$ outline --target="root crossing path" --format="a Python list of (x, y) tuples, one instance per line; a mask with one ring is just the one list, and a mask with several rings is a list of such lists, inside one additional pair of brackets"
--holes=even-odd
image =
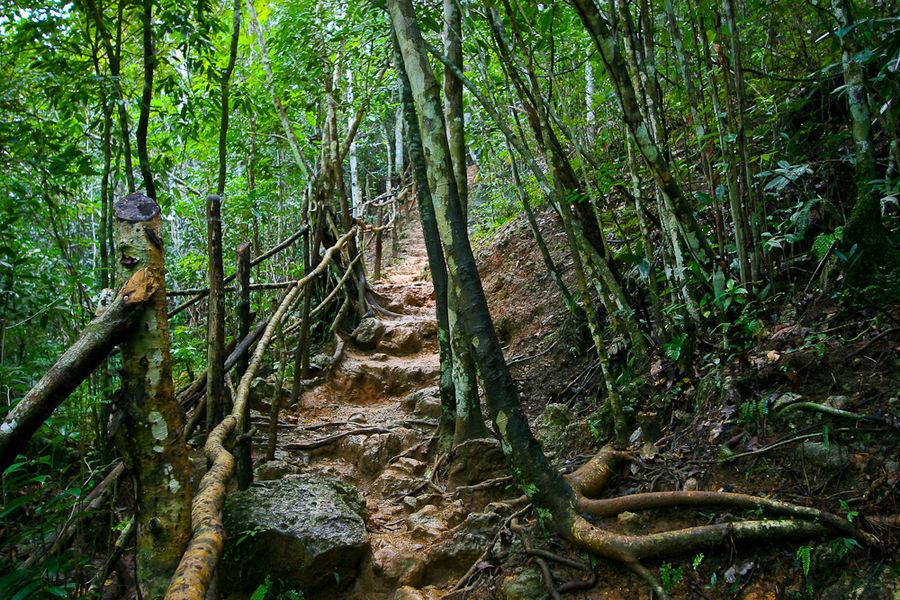
[[(327, 598), (410, 599), (442, 598), (485, 550), (508, 512), (504, 504), (489, 505), (491, 489), (467, 484), (503, 475), (504, 463), (492, 440), (476, 440), (486, 446), (471, 448), (481, 464), (452, 485), (433, 476), (438, 458), (429, 441), (435, 431), (440, 411), (438, 388), (439, 369), (433, 289), (427, 273), (427, 257), (420, 227), (416, 223), (410, 230), (397, 263), (389, 267), (383, 280), (371, 284), (384, 311), (375, 310), (346, 342), (344, 353), (322, 384), (307, 390), (297, 405), (282, 413), (275, 463), (282, 470), (271, 473), (265, 464), (258, 469), (258, 479), (280, 478), (286, 472), (337, 478), (357, 488), (365, 500), (364, 518), (370, 547), (358, 570), (355, 582), (328, 593)], [(314, 590), (307, 597), (318, 598)]]

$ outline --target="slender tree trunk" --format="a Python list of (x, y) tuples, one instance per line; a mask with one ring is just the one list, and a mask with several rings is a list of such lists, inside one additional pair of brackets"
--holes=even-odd
[(216, 193), (220, 196), (224, 195), (227, 175), (227, 138), (229, 115), (229, 84), (236, 60), (238, 42), (240, 34), (241, 8), (241, 0), (235, 0), (233, 8), (233, 21), (232, 32), (229, 50), (229, 57), (227, 65), (221, 76), (221, 102), (218, 155), (219, 162), (218, 169), (217, 189)]
[(851, 128), (854, 145), (856, 164), (857, 198), (844, 232), (843, 246), (848, 250), (854, 245), (865, 254), (852, 274), (854, 280), (865, 279), (865, 271), (873, 265), (883, 264), (887, 246), (887, 237), (882, 222), (880, 201), (872, 182), (877, 176), (871, 127), (872, 114), (866, 89), (866, 76), (862, 65), (856, 58), (859, 46), (854, 28), (856, 21), (850, 0), (833, 0), (832, 7), (840, 27), (845, 34), (839, 37), (841, 47), (844, 78), (847, 89), (846, 95), (851, 117)]
[[(267, 84), (272, 94), (273, 104), (292, 152), (296, 164), (304, 178), (309, 178), (309, 171), (299, 145), (294, 128), (283, 105), (279, 94), (275, 87), (274, 76), (269, 55), (266, 44), (265, 35), (260, 24), (253, 0), (246, 0), (246, 7), (249, 18), (249, 27), (255, 38), (259, 52), (261, 62), (265, 71)], [(301, 212), (306, 215), (308, 208), (305, 204)]]
[(107, 57), (117, 109), (119, 125), (122, 141), (125, 174), (129, 193), (133, 193), (136, 189), (133, 172), (131, 152), (130, 130), (125, 99), (121, 84), (121, 48), (124, 2), (118, 2), (117, 26), (115, 45), (105, 25), (102, 12), (95, 0), (85, 0), (86, 11), (94, 21), (100, 35)]
[(517, 162), (513, 156), (513, 149), (507, 142), (507, 148), (511, 158), (510, 163), (515, 187), (524, 210), (530, 227), (548, 272), (559, 290), (564, 302), (570, 313), (574, 316), (580, 316), (580, 311), (568, 288), (562, 280), (559, 270), (554, 262), (538, 225), (526, 190), (520, 178)]
[(224, 296), (221, 215), (221, 198), (211, 193), (206, 200), (209, 262), (208, 267), (209, 292), (207, 330), (208, 366), (206, 416), (207, 433), (211, 431), (223, 418), (224, 378)]
[(467, 333), (472, 337), (478, 371), (495, 429), (517, 482), (534, 504), (552, 520), (558, 515), (565, 520), (571, 513), (574, 492), (557, 471), (550, 465), (532, 434), (520, 402), (517, 390), (507, 367), (492, 323), (469, 241), (456, 187), (438, 92), (439, 88), (425, 54), (424, 45), (410, 0), (389, 0), (388, 5), (394, 31), (398, 39), (416, 108), (427, 164), (429, 187), (432, 192), (438, 231), (446, 254), (449, 280), (447, 285), (457, 290), (459, 301), (459, 315), (467, 327)]
[[(466, 146), (464, 128), (463, 85), (452, 71), (445, 71), (443, 79), (444, 101), (444, 109), (447, 133), (459, 197), (464, 215), (468, 215), (468, 190), (466, 156)], [(442, 34), (444, 55), (463, 72), (463, 64), (461, 14), (458, 0), (443, 0), (443, 30)]]
[(136, 140), (141, 172), (147, 196), (155, 200), (157, 195), (151, 167), (147, 145), (150, 112), (153, 93), (154, 74), (157, 58), (152, 32), (153, 8), (153, 0), (142, 0), (143, 11), (142, 18), (143, 59), (144, 67), (142, 92), (138, 125), (136, 131)]
[(573, 0), (574, 6), (600, 54), (617, 94), (624, 119), (635, 141), (637, 148), (646, 161), (661, 191), (671, 204), (678, 230), (691, 256), (696, 262), (705, 284), (709, 285), (709, 270), (715, 258), (707, 239), (700, 229), (691, 206), (664, 153), (658, 146), (646, 124), (638, 104), (633, 87), (629, 82), (628, 70), (613, 33), (592, 0)]
[(400, 96), (408, 137), (408, 150), (417, 190), (416, 194), (434, 290), (438, 329), (437, 333), (441, 372), (439, 384), (442, 410), (440, 428), (442, 432), (451, 433), (455, 427), (456, 409), (456, 394), (453, 379), (453, 365), (448, 306), (448, 280), (447, 267), (438, 229), (428, 176), (425, 156), (414, 102), (396, 36), (393, 35), (395, 58)]
[(119, 396), (117, 409), (121, 414), (123, 424), (115, 440), (134, 479), (137, 535), (136, 556), (138, 581), (143, 599), (161, 598), (185, 548), (191, 531), (190, 481), (182, 415), (175, 399), (172, 377), (165, 293), (165, 274), (160, 211), (155, 201), (140, 194), (130, 194), (115, 205), (120, 271), (123, 280), (145, 266), (160, 285), (137, 324), (137, 329), (121, 346), (123, 389)]

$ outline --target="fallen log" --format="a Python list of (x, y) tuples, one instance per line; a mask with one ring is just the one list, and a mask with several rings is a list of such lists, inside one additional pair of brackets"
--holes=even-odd
[(114, 300), (93, 320), (83, 330), (74, 344), (68, 348), (50, 369), (4, 418), (0, 426), (0, 473), (8, 467), (27, 441), (52, 413), (106, 358), (114, 347), (124, 339), (151, 296), (155, 293), (159, 286), (147, 269), (140, 269), (128, 280)]

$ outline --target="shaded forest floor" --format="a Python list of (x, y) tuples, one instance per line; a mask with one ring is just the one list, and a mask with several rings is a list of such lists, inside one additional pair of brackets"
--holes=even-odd
[[(629, 373), (619, 383), (631, 403), (635, 419), (630, 449), (641, 459), (620, 473), (608, 494), (687, 489), (734, 491), (768, 496), (859, 518), (894, 515), (894, 525), (870, 523), (888, 550), (883, 554), (867, 554), (843, 538), (754, 547), (730, 545), (652, 565), (675, 598), (896, 598), (900, 585), (897, 564), (888, 559), (898, 547), (897, 487), (900, 470), (897, 423), (900, 411), (898, 310), (846, 313), (825, 294), (789, 299), (777, 311), (761, 309), (753, 314), (752, 337), (723, 351), (721, 334), (697, 339), (690, 368), (673, 360), (672, 346), (658, 348), (648, 369)], [(369, 316), (370, 324), (347, 339), (344, 354), (325, 383), (307, 391), (297, 405), (282, 413), (275, 461), (258, 467), (259, 479), (279, 478), (288, 473), (313, 473), (336, 477), (359, 488), (366, 502), (365, 521), (371, 547), (353, 587), (327, 596), (346, 598), (543, 598), (545, 591), (539, 572), (524, 550), (523, 542), (592, 566), (598, 585), (571, 596), (601, 600), (650, 598), (646, 584), (616, 563), (580, 555), (563, 542), (544, 533), (531, 511), (518, 515), (523, 528), (510, 527), (517, 492), (510, 484), (498, 445), (492, 440), (475, 440), (447, 455), (431, 439), (439, 413), (437, 348), (433, 296), (420, 228), (413, 224), (400, 256), (373, 287), (388, 312)], [(570, 322), (522, 217), (506, 224), (478, 244), (479, 264), (495, 323), (538, 437), (560, 468), (570, 472), (611, 438), (598, 367), (586, 351), (591, 344)], [(626, 513), (601, 525), (625, 533), (647, 533), (750, 516), (739, 512), (661, 510), (640, 514)], [(566, 266), (563, 239), (548, 213), (539, 219), (558, 264)], [(801, 400), (865, 416), (855, 419), (802, 408)], [(557, 582), (582, 579), (578, 570), (554, 565)], [(267, 407), (259, 406), (254, 418), (262, 424)]]

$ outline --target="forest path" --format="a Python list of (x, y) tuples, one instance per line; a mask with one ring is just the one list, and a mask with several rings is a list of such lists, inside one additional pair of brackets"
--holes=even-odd
[[(429, 477), (432, 460), (425, 455), (441, 409), (437, 387), (440, 372), (433, 287), (427, 276), (427, 257), (420, 224), (415, 220), (409, 228), (396, 264), (387, 267), (381, 280), (371, 284), (379, 303), (388, 312), (371, 312), (352, 336), (346, 339), (345, 352), (323, 384), (304, 392), (298, 404), (283, 413), (278, 442), (277, 457), (299, 468), (301, 473), (335, 477), (358, 488), (366, 503), (365, 522), (371, 550), (363, 561), (354, 587), (328, 598), (394, 599), (396, 590), (405, 585), (419, 587), (430, 583), (443, 584), (463, 574), (469, 565), (463, 564), (428, 575), (424, 557), (429, 548), (453, 522), (465, 517), (458, 504), (450, 509), (456, 515), (447, 515), (447, 507), (425, 507), (433, 520), (422, 527), (411, 514), (426, 504), (440, 505), (443, 498), (433, 492)], [(433, 587), (419, 598), (441, 597)], [(316, 448), (308, 447), (333, 436), (338, 437)]]

